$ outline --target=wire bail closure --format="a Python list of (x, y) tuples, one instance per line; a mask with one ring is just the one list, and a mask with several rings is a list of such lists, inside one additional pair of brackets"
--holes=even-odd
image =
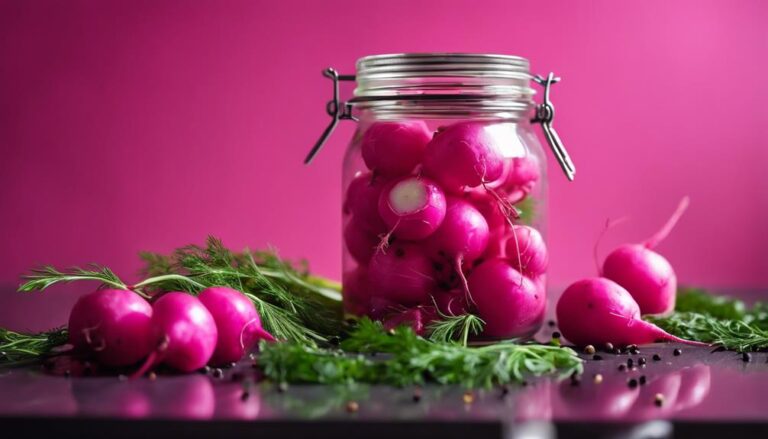
[(536, 123), (540, 123), (548, 143), (551, 148), (553, 153), (569, 181), (573, 181), (575, 176), (575, 167), (568, 154), (559, 136), (552, 125), (555, 113), (555, 109), (550, 99), (550, 92), (552, 84), (559, 82), (561, 78), (555, 77), (553, 72), (550, 72), (546, 78), (538, 75), (532, 78), (535, 82), (544, 88), (542, 103), (536, 106), (536, 114), (534, 118), (531, 122)]
[[(556, 159), (569, 181), (573, 181), (575, 176), (575, 167), (566, 150), (559, 136), (552, 125), (555, 113), (555, 109), (550, 99), (551, 86), (561, 80), (551, 72), (545, 77), (536, 75), (531, 79), (544, 88), (542, 103), (536, 106), (535, 115), (531, 122), (541, 124), (542, 129)], [(355, 81), (356, 75), (341, 75), (333, 68), (329, 68), (323, 71), (323, 75), (332, 80), (333, 93), (332, 98), (326, 105), (326, 111), (332, 119), (304, 160), (304, 164), (309, 164), (319, 152), (341, 120), (349, 120), (358, 121), (352, 114), (352, 101), (341, 102), (339, 95), (339, 81)]]
[(348, 102), (341, 103), (339, 95), (339, 81), (355, 81), (355, 75), (340, 75), (334, 68), (330, 67), (323, 71), (323, 75), (333, 81), (333, 92), (332, 99), (326, 104), (326, 111), (331, 118), (331, 122), (321, 135), (305, 159), (303, 164), (309, 164), (319, 152), (322, 147), (335, 129), (340, 120), (349, 120), (358, 121), (352, 114), (352, 104)]

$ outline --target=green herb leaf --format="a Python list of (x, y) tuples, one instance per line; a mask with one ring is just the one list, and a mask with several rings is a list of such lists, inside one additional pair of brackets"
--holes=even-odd
[[(340, 383), (361, 382), (405, 386), (432, 381), (443, 384), (458, 384), (471, 388), (523, 380), (525, 376), (558, 373), (565, 376), (582, 371), (582, 362), (572, 349), (535, 344), (500, 343), (477, 348), (463, 347), (455, 343), (438, 343), (429, 341), (418, 336), (408, 327), (401, 327), (391, 331), (385, 331), (380, 323), (374, 322), (366, 318), (360, 321), (357, 326), (341, 344), (341, 351), (315, 348), (292, 343), (262, 343), (259, 363), (268, 377), (278, 382)], [(357, 355), (368, 353), (384, 354), (376, 357)]]
[(36, 334), (24, 334), (0, 328), (0, 363), (10, 363), (37, 359), (51, 353), (53, 349), (66, 343), (68, 339), (68, 333), (66, 329), (62, 328)]
[(726, 296), (710, 294), (703, 289), (679, 289), (675, 312), (667, 317), (646, 317), (646, 319), (672, 334), (683, 338), (715, 344), (731, 350), (742, 351), (755, 351), (768, 349), (768, 306), (761, 301), (749, 308), (740, 300)]
[(457, 316), (452, 316), (440, 314), (441, 319), (431, 323), (427, 328), (430, 333), (429, 340), (440, 343), (448, 343), (452, 341), (459, 341), (462, 346), (467, 346), (469, 336), (481, 333), (484, 327), (485, 323), (481, 318), (473, 314), (468, 313)]
[(90, 270), (75, 267), (62, 271), (60, 271), (51, 266), (45, 266), (41, 268), (32, 270), (30, 274), (22, 277), (28, 280), (21, 284), (17, 290), (21, 292), (42, 291), (58, 283), (85, 280), (91, 280), (100, 282), (105, 285), (121, 289), (127, 289), (127, 286), (108, 268), (93, 264)]

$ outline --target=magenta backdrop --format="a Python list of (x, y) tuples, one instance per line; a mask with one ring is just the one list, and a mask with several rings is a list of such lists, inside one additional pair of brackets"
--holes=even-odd
[[(324, 106), (331, 86), (319, 73), (329, 64), (351, 74), (356, 58), (375, 53), (441, 51), (492, 52), (528, 56), (536, 73), (553, 70), (565, 79), (554, 91), (558, 128), (579, 170), (576, 181), (569, 184), (550, 160), (552, 284), (562, 286), (577, 278), (595, 274), (591, 248), (606, 217), (631, 216), (604, 240), (604, 248), (644, 238), (662, 223), (683, 195), (691, 195), (691, 209), (660, 249), (673, 263), (682, 282), (719, 287), (768, 287), (768, 184), (765, 180), (768, 85), (768, 2), (760, 1), (524, 1), (410, 1), (347, 1), (208, 1), (1, 1), (0, 10), (0, 284), (15, 285), (19, 274), (39, 262), (64, 266), (99, 261), (130, 279), (135, 277), (139, 249), (163, 251), (216, 234), (232, 247), (274, 245), (286, 257), (307, 257), (316, 272), (337, 278), (340, 273), (340, 164), (353, 125), (344, 123), (312, 166), (302, 166), (302, 159), (327, 122)], [(32, 329), (62, 323), (76, 294), (89, 288), (82, 285), (42, 298), (6, 292), (0, 296), (0, 324)]]

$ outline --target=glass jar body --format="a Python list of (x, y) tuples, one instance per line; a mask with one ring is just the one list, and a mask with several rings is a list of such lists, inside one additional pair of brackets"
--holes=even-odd
[(387, 114), (386, 118), (369, 111), (363, 111), (343, 163), (343, 293), (345, 312), (351, 316), (368, 316), (390, 328), (405, 323), (422, 335), (428, 334), (431, 326), (447, 318), (468, 313), (475, 314), (485, 322), (483, 331), (475, 337), (482, 339), (503, 339), (527, 337), (536, 332), (542, 324), (546, 305), (546, 274), (548, 259), (545, 239), (547, 208), (546, 156), (527, 118), (417, 118)]

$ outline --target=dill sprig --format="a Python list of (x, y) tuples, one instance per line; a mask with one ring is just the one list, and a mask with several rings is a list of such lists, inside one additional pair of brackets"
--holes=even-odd
[(741, 300), (725, 296), (710, 294), (700, 289), (681, 289), (678, 294), (675, 313), (667, 317), (647, 317), (648, 320), (676, 336), (714, 344), (730, 350), (742, 351), (756, 351), (768, 349), (768, 306), (761, 301), (748, 308)]
[(768, 349), (768, 330), (763, 329), (755, 324), (739, 320), (718, 319), (706, 314), (691, 312), (677, 312), (667, 318), (649, 318), (649, 320), (669, 332), (680, 337), (714, 344), (732, 350), (741, 352), (748, 351), (756, 351)]
[[(241, 252), (234, 252), (225, 247), (220, 240), (209, 236), (205, 246), (190, 245), (178, 249), (169, 255), (144, 252), (140, 256), (145, 261), (144, 274), (153, 277), (170, 276), (179, 277), (153, 283), (154, 288), (165, 290), (181, 290), (195, 293), (208, 286), (229, 286), (243, 292), (255, 303), (266, 329), (279, 339), (295, 341), (312, 344), (339, 333), (341, 321), (340, 285), (329, 280), (310, 276), (305, 263), (302, 271), (297, 270), (291, 263), (282, 259), (273, 251), (253, 251), (246, 249)], [(184, 280), (193, 279), (199, 287)]]
[[(405, 386), (431, 381), (443, 384), (458, 384), (470, 388), (483, 387), (523, 380), (527, 375), (541, 375), (559, 372), (563, 376), (582, 371), (582, 362), (572, 349), (535, 344), (517, 344), (505, 342), (476, 348), (460, 346), (453, 342), (447, 343), (433, 342), (420, 337), (407, 327), (400, 327), (392, 331), (385, 331), (381, 324), (364, 318), (341, 344), (341, 351), (304, 346), (294, 343), (262, 344), (259, 362), (267, 377), (276, 381), (314, 383), (344, 383), (359, 382)], [(380, 353), (386, 355), (374, 358), (362, 354)]]
[(66, 329), (60, 328), (35, 334), (27, 334), (11, 331), (6, 329), (0, 328), (0, 363), (12, 363), (21, 361), (38, 359), (52, 353), (53, 349), (66, 343), (68, 339), (68, 333)]
[(433, 322), (427, 327), (429, 334), (429, 340), (440, 343), (459, 342), (463, 346), (467, 346), (470, 335), (477, 335), (481, 333), (484, 327), (485, 323), (481, 318), (473, 314), (468, 313), (457, 316), (444, 315), (440, 312), (440, 319)]
[(61, 271), (52, 266), (44, 266), (38, 269), (31, 270), (30, 274), (21, 277), (27, 281), (19, 286), (18, 291), (25, 292), (38, 291), (42, 291), (56, 284), (64, 282), (65, 283), (76, 281), (87, 280), (97, 281), (104, 285), (110, 286), (121, 289), (127, 289), (127, 287), (113, 271), (106, 267), (95, 264), (91, 264), (89, 269), (74, 267)]

